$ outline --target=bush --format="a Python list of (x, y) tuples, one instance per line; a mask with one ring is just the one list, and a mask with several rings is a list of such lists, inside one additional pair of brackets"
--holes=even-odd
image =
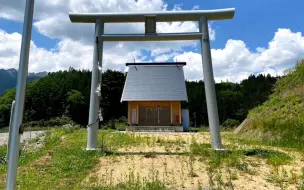
[(128, 122), (128, 121), (126, 117), (123, 116), (119, 118), (118, 121), (120, 123), (126, 124), (127, 126)]
[(127, 122), (127, 118), (126, 117), (122, 117), (118, 119), (113, 119), (108, 121), (107, 123), (103, 124), (102, 128), (105, 129), (111, 129), (121, 131), (125, 131), (126, 129)]
[(73, 121), (68, 117), (66, 116), (62, 116), (60, 117), (52, 118), (52, 119), (45, 121), (46, 120), (32, 121), (24, 124), (24, 127), (38, 127), (36, 126), (40, 127), (55, 126), (60, 126), (68, 124), (70, 124), (74, 125)]
[(74, 124), (72, 120), (69, 117), (65, 116), (60, 116), (62, 117), (57, 117), (49, 120), (49, 121), (46, 122), (47, 126), (60, 126), (68, 124)]
[(224, 122), (223, 122), (222, 126), (225, 128), (232, 128), (236, 127), (240, 125), (240, 121), (233, 119), (228, 119)]
[(126, 129), (126, 125), (123, 123), (119, 123), (115, 125), (116, 129), (116, 130), (121, 131), (125, 131)]

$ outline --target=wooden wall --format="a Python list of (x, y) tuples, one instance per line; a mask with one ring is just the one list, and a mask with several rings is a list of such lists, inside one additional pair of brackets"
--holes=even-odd
[(136, 113), (137, 113), (136, 115), (138, 116), (138, 110), (137, 105), (137, 101), (132, 101), (128, 102), (128, 123), (131, 124), (137, 124), (138, 122), (138, 118), (137, 116), (136, 119), (136, 123), (133, 123), (132, 120), (132, 110), (135, 109), (136, 109)]
[[(128, 123), (132, 125), (137, 124), (138, 124), (139, 120), (139, 108), (140, 106), (151, 107), (163, 106), (170, 107), (171, 113), (171, 124), (174, 125), (181, 125), (181, 102), (179, 101), (129, 101), (128, 104)], [(136, 115), (136, 123), (132, 122), (132, 110), (135, 109)]]
[(172, 104), (171, 107), (171, 122), (173, 125), (177, 125), (181, 124), (181, 103), (178, 101), (172, 101), (171, 104)]

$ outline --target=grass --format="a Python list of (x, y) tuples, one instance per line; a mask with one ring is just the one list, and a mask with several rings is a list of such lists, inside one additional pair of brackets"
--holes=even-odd
[(290, 71), (288, 75), (280, 79), (275, 85), (274, 92), (265, 103), (249, 111), (248, 117), (251, 121), (241, 130), (240, 134), (251, 136), (255, 136), (265, 140), (268, 145), (280, 147), (295, 148), (300, 150), (304, 150), (304, 59), (298, 63), (293, 71)]
[[(38, 189), (47, 189), (50, 187), (67, 188), (77, 184), (81, 178), (85, 177), (87, 173), (97, 162), (99, 157), (96, 152), (88, 152), (81, 149), (78, 145), (85, 141), (85, 134), (81, 130), (73, 132), (73, 131), (62, 129), (54, 129), (46, 134), (45, 143), (45, 147), (33, 152), (30, 150), (22, 153), (19, 160), (19, 165), (17, 185), (22, 187), (22, 189), (31, 189), (34, 187)], [(3, 182), (4, 174), (6, 171), (6, 163), (2, 163), (0, 169), (0, 175)], [(1, 158), (5, 153), (5, 148), (1, 148)], [(0, 189), (5, 188), (1, 182)], [(65, 140), (61, 138), (66, 137)]]
[[(255, 141), (247, 140), (243, 137), (239, 139), (231, 133), (223, 135), (224, 142), (232, 142), (225, 147), (229, 150), (218, 152), (210, 148), (210, 144), (199, 141), (200, 137), (210, 133), (199, 133), (195, 135), (188, 135), (188, 140), (181, 138), (169, 138), (169, 135), (156, 136), (131, 133), (120, 133), (110, 130), (103, 130), (99, 132), (99, 151), (87, 151), (83, 149), (86, 145), (87, 131), (62, 128), (54, 128), (46, 133), (45, 146), (37, 150), (27, 150), (23, 152), (19, 160), (19, 164), (17, 184), (22, 189), (135, 189), (171, 189), (190, 188), (191, 184), (196, 184), (195, 188), (200, 189), (208, 184), (208, 186), (217, 189), (237, 189), (234, 181), (242, 179), (244, 175), (254, 176), (259, 174), (255, 169), (256, 165), (249, 160), (262, 160), (273, 172), (264, 179), (268, 183), (278, 186), (286, 187), (291, 184), (296, 184), (303, 187), (304, 173), (302, 179), (299, 173), (292, 171), (288, 171), (288, 177), (286, 182), (283, 174), (284, 166), (293, 163), (294, 158), (282, 151), (268, 148), (260, 142), (258, 146)], [(126, 163), (129, 168), (118, 180), (114, 178), (116, 170), (111, 171), (111, 163), (99, 167), (100, 161), (107, 158), (112, 163), (118, 163), (118, 171)], [(6, 150), (5, 146), (0, 148), (0, 189), (4, 188), (5, 183), (6, 164), (4, 158)], [(149, 159), (151, 163), (145, 171), (150, 175), (143, 177), (141, 170), (136, 169), (135, 165), (140, 165), (139, 161), (127, 163), (121, 159), (134, 159), (137, 155), (144, 160), (142, 165)], [(100, 168), (106, 171), (105, 178), (100, 179), (104, 174), (94, 173)], [(157, 165), (159, 161), (163, 162), (161, 171)], [(40, 139), (35, 139), (29, 143), (34, 143)], [(173, 170), (178, 164), (179, 170)], [(171, 161), (175, 162), (172, 169), (172, 165)], [(176, 147), (182, 148), (177, 151)], [(106, 165), (108, 169), (104, 169)]]
[(302, 174), (300, 178), (299, 187), (299, 189), (304, 190), (304, 166), (302, 169)]
[(142, 190), (165, 190), (166, 188), (164, 184), (163, 184), (159, 181), (151, 181), (153, 182), (145, 181), (147, 182), (135, 181), (136, 182), (130, 181), (132, 182), (128, 182), (120, 183), (116, 185), (107, 187), (90, 188), (88, 189), (109, 190), (122, 190), (120, 189), (129, 190), (139, 189)]
[(193, 141), (190, 146), (191, 152), (196, 155), (200, 157), (200, 160), (204, 161), (208, 160), (211, 168), (218, 168), (225, 164), (231, 167), (233, 167), (241, 171), (250, 172), (246, 163), (241, 161), (246, 157), (256, 157), (266, 159), (268, 164), (275, 166), (283, 165), (288, 163), (294, 159), (285, 153), (278, 151), (270, 150), (259, 148), (234, 149), (233, 147), (230, 147), (229, 151), (223, 151), (217, 152), (210, 148), (205, 148), (208, 146), (205, 144), (200, 144)]
[(261, 158), (267, 159), (267, 162), (272, 165), (276, 166), (286, 164), (292, 160), (292, 157), (282, 152), (271, 150), (262, 149), (256, 148), (257, 149), (243, 150), (242, 153), (246, 156), (255, 156)]

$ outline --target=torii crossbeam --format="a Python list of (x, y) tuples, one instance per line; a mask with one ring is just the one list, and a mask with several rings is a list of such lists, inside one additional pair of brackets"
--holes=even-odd
[[(203, 71), (208, 114), (209, 126), (211, 134), (211, 144), (214, 150), (218, 150), (222, 149), (216, 95), (215, 88), (215, 84), (212, 65), (208, 27), (208, 20), (218, 20), (231, 19), (234, 17), (235, 9), (230, 7), (229, 9), (207, 10), (178, 11), (146, 12), (107, 13), (69, 13), (69, 15), (71, 22), (80, 23), (95, 23), (95, 39), (93, 60), (92, 75), (89, 118), (87, 150), (97, 149), (98, 124), (99, 96), (96, 91), (101, 83), (101, 73), (98, 68), (102, 68), (103, 41), (157, 41), (180, 40), (200, 40), (201, 44)], [(173, 22), (176, 21), (199, 21), (199, 32), (177, 33), (156, 33), (156, 22)], [(104, 34), (104, 23), (131, 23), (133, 22), (141, 22), (145, 23), (145, 34)]]

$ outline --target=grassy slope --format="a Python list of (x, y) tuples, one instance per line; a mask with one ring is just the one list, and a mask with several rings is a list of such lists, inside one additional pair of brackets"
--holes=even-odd
[(250, 111), (248, 117), (250, 121), (239, 133), (244, 134), (253, 135), (261, 137), (269, 142), (273, 145), (304, 149), (304, 60), (297, 64), (294, 70), (290, 72), (287, 76), (279, 80), (275, 86), (275, 92), (270, 96), (269, 100), (262, 105)]

